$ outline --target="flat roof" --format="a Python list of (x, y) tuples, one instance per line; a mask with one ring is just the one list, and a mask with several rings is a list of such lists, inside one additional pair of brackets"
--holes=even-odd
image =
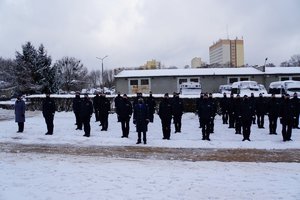
[(173, 76), (193, 76), (214, 75), (260, 75), (267, 74), (265, 75), (279, 74), (277, 75), (283, 74), (288, 75), (295, 74), (299, 74), (300, 76), (300, 67), (266, 67), (265, 73), (259, 70), (252, 67), (241, 67), (239, 68), (204, 68), (190, 69), (192, 68), (186, 69), (164, 69), (142, 70), (124, 70), (119, 73), (120, 74), (115, 75), (115, 78), (141, 77), (159, 77), (166, 76), (164, 77)]

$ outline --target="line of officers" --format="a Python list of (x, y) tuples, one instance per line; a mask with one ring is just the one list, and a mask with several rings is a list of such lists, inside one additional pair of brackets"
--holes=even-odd
[[(214, 132), (214, 121), (217, 114), (222, 114), (223, 124), (229, 124), (229, 128), (234, 128), (236, 134), (243, 134), (243, 141), (247, 140), (250, 141), (251, 125), (257, 123), (258, 128), (264, 128), (264, 118), (267, 114), (269, 118), (269, 134), (276, 134), (278, 117), (282, 126), (282, 131), (283, 141), (290, 141), (293, 127), (299, 129), (299, 124), (300, 102), (296, 92), (292, 98), (288, 95), (282, 95), (282, 98), (275, 98), (275, 94), (270, 98), (265, 98), (261, 93), (258, 98), (254, 98), (253, 94), (249, 97), (245, 94), (242, 98), (239, 95), (227, 97), (225, 93), (223, 97), (218, 101), (211, 96), (213, 94), (201, 93), (199, 98), (196, 102), (196, 109), (195, 111), (199, 118), (199, 123), (202, 130), (202, 140), (210, 140), (210, 134)], [(143, 143), (147, 143), (146, 133), (148, 130), (148, 123), (154, 121), (154, 114), (156, 110), (156, 102), (150, 91), (149, 97), (143, 97), (142, 93), (138, 93), (132, 104), (128, 99), (126, 94), (118, 94), (114, 100), (118, 120), (121, 124), (122, 132), (122, 138), (128, 138), (130, 126), (130, 120), (133, 114), (133, 123), (135, 124), (138, 135), (137, 144)], [(107, 131), (108, 127), (108, 118), (110, 110), (110, 102), (104, 93), (96, 94), (92, 101), (85, 93), (84, 98), (80, 98), (80, 93), (76, 93), (73, 103), (73, 110), (76, 120), (76, 130), (80, 130), (84, 129), (84, 136), (89, 137), (91, 129), (90, 124), (91, 116), (95, 113), (96, 122), (100, 122), (101, 131)], [(184, 104), (178, 93), (173, 93), (173, 97), (169, 99), (169, 94), (165, 93), (163, 100), (159, 103), (158, 112), (161, 121), (163, 137), (164, 140), (169, 140), (171, 135), (171, 128), (172, 118), (175, 129), (175, 133), (181, 133), (181, 122), (184, 109)], [(46, 97), (43, 103), (43, 114), (47, 127), (47, 131), (46, 135), (53, 135), (53, 119), (55, 111), (55, 102), (50, 98), (50, 94), (46, 94)]]
[(232, 94), (228, 99), (225, 93), (220, 102), (220, 107), (222, 116), (223, 124), (229, 124), (229, 128), (235, 128), (235, 134), (243, 134), (243, 141), (247, 140), (250, 141), (250, 137), (251, 127), (252, 124), (257, 124), (258, 128), (264, 129), (264, 119), (267, 114), (269, 121), (269, 134), (273, 135), (277, 135), (277, 122), (279, 117), (282, 128), (282, 133), (283, 141), (291, 141), (292, 129), (300, 129), (299, 126), (300, 100), (295, 92), (292, 98), (287, 93), (280, 98), (276, 98), (274, 93), (270, 98), (266, 98), (260, 93), (258, 98), (254, 98), (253, 92), (249, 98), (246, 94), (242, 99), (238, 94), (235, 98)]

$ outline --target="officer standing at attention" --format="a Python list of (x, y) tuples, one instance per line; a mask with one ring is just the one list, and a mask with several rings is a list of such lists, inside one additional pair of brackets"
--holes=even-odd
[(76, 92), (75, 98), (73, 100), (73, 106), (72, 104), (73, 111), (75, 115), (76, 121), (75, 125), (77, 125), (76, 131), (77, 130), (82, 130), (82, 125), (80, 113), (81, 106), (82, 100), (80, 97), (80, 93), (78, 92)]
[(43, 101), (42, 110), (43, 116), (45, 119), (45, 120), (47, 127), (47, 133), (44, 135), (53, 135), (54, 123), (53, 124), (54, 118), (54, 116), (56, 108), (54, 100), (50, 98), (50, 92), (48, 92), (47, 91), (45, 100)]
[(90, 133), (91, 129), (90, 124), (90, 120), (92, 116), (93, 112), (93, 106), (92, 101), (88, 98), (88, 94), (86, 94), (85, 93), (84, 98), (81, 104), (81, 118), (84, 128), (84, 132), (86, 133), (82, 136), (89, 137), (90, 137)]
[(169, 99), (169, 94), (167, 93), (166, 92), (163, 99), (160, 103), (159, 106), (159, 110), (158, 114), (161, 120), (162, 125), (163, 137), (162, 139), (165, 139), (170, 140), (171, 127), (172, 113), (172, 105)]

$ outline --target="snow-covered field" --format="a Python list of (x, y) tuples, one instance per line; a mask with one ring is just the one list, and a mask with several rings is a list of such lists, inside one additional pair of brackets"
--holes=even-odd
[[(300, 163), (269, 163), (211, 162), (192, 162), (161, 160), (118, 159), (93, 156), (83, 156), (29, 153), (2, 153), (0, 155), (0, 200), (15, 199), (35, 200), (48, 199), (132, 199), (300, 199)], [(91, 120), (92, 129), (90, 138), (83, 137), (83, 131), (75, 131), (74, 116), (72, 112), (64, 112), (56, 113), (54, 135), (50, 136), (43, 135), (47, 129), (40, 111), (31, 114), (26, 120), (24, 133), (16, 133), (17, 125), (12, 119), (0, 121), (0, 143), (43, 144), (69, 144), (77, 146), (88, 146), (92, 145), (107, 146), (136, 146), (137, 137), (132, 122), (129, 139), (121, 138), (121, 125), (117, 122), (116, 115), (109, 115), (109, 128), (107, 132), (101, 132), (99, 124)], [(300, 149), (300, 130), (293, 129), (292, 142), (283, 142), (280, 132), (281, 124), (277, 130), (278, 135), (269, 135), (267, 119), (266, 117), (265, 129), (258, 129), (256, 125), (252, 126), (251, 142), (242, 142), (242, 135), (234, 135), (234, 131), (221, 123), (221, 118), (218, 116), (215, 122), (215, 133), (211, 135), (211, 141), (202, 141), (197, 116), (191, 113), (186, 113), (183, 117), (182, 133), (174, 134), (173, 126), (171, 141), (162, 140), (161, 125), (159, 119), (156, 114), (154, 123), (149, 125), (148, 144), (139, 146), (182, 148), (236, 148), (277, 149)], [(5, 113), (10, 116), (13, 113)]]
[[(100, 131), (101, 129), (98, 122), (96, 123), (93, 116), (91, 120), (91, 138), (82, 137), (83, 131), (75, 130), (75, 118), (73, 112), (58, 112), (55, 114), (54, 127), (54, 135), (50, 136), (45, 136), (46, 130), (46, 125), (40, 111), (35, 111), (35, 113), (30, 113), (31, 117), (26, 119), (24, 133), (16, 133), (17, 129), (17, 125), (14, 120), (0, 121), (0, 142), (16, 142), (26, 144), (36, 143), (41, 144), (58, 144), (89, 145), (125, 146), (136, 145), (137, 136), (134, 125), (131, 123), (129, 138), (121, 138), (121, 124), (117, 122), (117, 118), (115, 114), (109, 115), (109, 126), (108, 131)], [(216, 117), (215, 124), (215, 133), (211, 135), (211, 142), (201, 140), (202, 136), (199, 126), (198, 119), (196, 115), (192, 113), (187, 113), (183, 115), (182, 126), (182, 133), (178, 133), (174, 134), (174, 128), (172, 124), (172, 131), (171, 140), (167, 141), (162, 139), (161, 123), (159, 117), (155, 115), (154, 123), (150, 123), (148, 127), (147, 139), (147, 146), (158, 147), (196, 148), (246, 148), (269, 149), (275, 149), (300, 148), (300, 129), (293, 129), (292, 142), (283, 142), (281, 134), (281, 126), (278, 122), (277, 135), (269, 135), (267, 116), (265, 119), (265, 129), (258, 129), (257, 125), (253, 125), (250, 138), (252, 142), (242, 142), (242, 135), (236, 135), (234, 129), (227, 129), (228, 125), (223, 125), (220, 115)], [(14, 111), (9, 111), (11, 115)]]

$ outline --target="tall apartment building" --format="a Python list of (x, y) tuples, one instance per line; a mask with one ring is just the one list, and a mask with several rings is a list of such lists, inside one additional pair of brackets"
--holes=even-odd
[(244, 44), (243, 39), (240, 39), (236, 38), (235, 40), (225, 39), (226, 40), (221, 39), (217, 42), (215, 43), (211, 46), (209, 48), (210, 64), (219, 64), (232, 67), (240, 67), (244, 65)]
[(160, 62), (153, 59), (154, 60), (148, 61), (147, 61), (143, 68), (146, 69), (157, 69), (161, 68), (161, 63)]

